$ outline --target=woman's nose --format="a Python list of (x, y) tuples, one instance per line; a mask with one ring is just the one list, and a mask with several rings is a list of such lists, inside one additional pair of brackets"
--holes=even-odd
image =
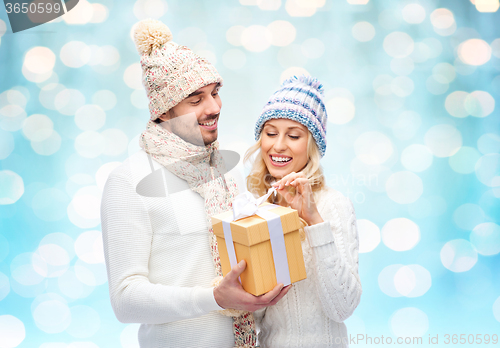
[(273, 147), (274, 147), (275, 151), (280, 152), (284, 151), (287, 147), (286, 142), (286, 138), (285, 140), (284, 136), (279, 135), (276, 140)]

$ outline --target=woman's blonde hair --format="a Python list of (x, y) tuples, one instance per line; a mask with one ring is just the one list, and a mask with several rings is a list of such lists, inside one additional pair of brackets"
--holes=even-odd
[[(269, 172), (260, 152), (261, 145), (262, 131), (256, 143), (249, 148), (245, 154), (244, 161), (248, 162), (255, 153), (256, 155), (250, 173), (246, 179), (247, 189), (253, 194), (257, 196), (261, 196), (265, 194), (271, 186), (271, 183), (276, 180)], [(301, 170), (309, 181), (313, 191), (321, 190), (325, 185), (325, 181), (322, 169), (320, 163), (320, 152), (314, 138), (308, 130), (307, 154), (309, 159), (305, 167)]]

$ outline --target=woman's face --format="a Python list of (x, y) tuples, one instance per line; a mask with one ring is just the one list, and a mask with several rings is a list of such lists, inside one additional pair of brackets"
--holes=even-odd
[(292, 172), (298, 172), (304, 168), (308, 161), (307, 149), (308, 139), (308, 129), (303, 125), (295, 121), (284, 119), (272, 119), (265, 123), (262, 131), (261, 142), (261, 154), (269, 172), (274, 178), (279, 179)]

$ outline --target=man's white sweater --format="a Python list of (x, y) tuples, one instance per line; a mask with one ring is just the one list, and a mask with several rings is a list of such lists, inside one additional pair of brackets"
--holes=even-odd
[[(103, 193), (101, 212), (104, 251), (108, 275), (111, 303), (118, 320), (124, 323), (142, 323), (139, 332), (139, 341), (141, 348), (174, 348), (234, 347), (232, 319), (215, 312), (223, 308), (216, 303), (210, 283), (215, 278), (215, 271), (210, 250), (209, 235), (205, 214), (204, 201), (200, 195), (190, 190), (186, 182), (167, 171), (157, 162), (148, 160), (148, 155), (141, 150), (127, 160), (110, 174)], [(167, 197), (147, 197), (143, 195), (158, 195), (163, 181)], [(154, 178), (139, 190), (140, 194), (136, 193), (139, 182)], [(150, 176), (153, 170), (158, 170), (162, 173), (157, 178)]]

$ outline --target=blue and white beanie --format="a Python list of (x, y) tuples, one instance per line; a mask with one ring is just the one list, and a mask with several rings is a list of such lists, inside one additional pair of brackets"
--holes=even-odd
[(326, 137), (327, 115), (326, 109), (323, 100), (323, 86), (317, 79), (309, 76), (295, 76), (284, 81), (279, 89), (273, 94), (264, 108), (255, 126), (255, 138), (257, 141), (266, 121), (273, 119), (289, 119), (300, 123), (307, 127), (316, 142), (322, 158), (326, 150)]

